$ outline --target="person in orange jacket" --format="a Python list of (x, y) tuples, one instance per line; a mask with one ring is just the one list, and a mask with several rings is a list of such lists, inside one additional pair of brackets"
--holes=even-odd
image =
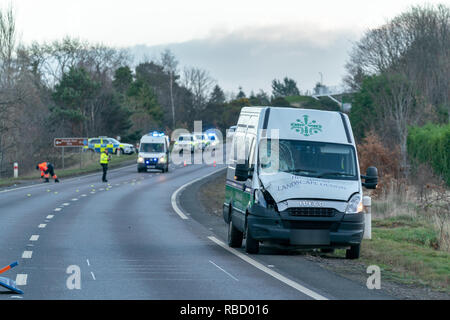
[(54, 168), (52, 164), (48, 162), (41, 162), (43, 163), (39, 163), (36, 167), (36, 169), (41, 171), (41, 179), (45, 178), (44, 182), (49, 182), (49, 180), (50, 174), (56, 183), (60, 181), (59, 180), (56, 175), (54, 171)]

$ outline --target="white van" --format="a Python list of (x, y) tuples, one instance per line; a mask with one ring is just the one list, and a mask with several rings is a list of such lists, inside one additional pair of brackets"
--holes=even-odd
[(148, 134), (143, 136), (140, 141), (139, 152), (137, 163), (137, 168), (138, 172), (142, 172), (151, 169), (158, 169), (164, 172), (168, 172), (169, 168), (169, 141), (168, 136), (164, 135), (164, 133), (156, 132), (151, 132)]
[[(241, 111), (232, 144), (232, 153), (227, 172), (225, 201), (223, 208), (224, 221), (229, 224), (228, 233), (228, 244), (232, 247), (240, 247), (245, 237), (245, 248), (248, 253), (258, 253), (260, 242), (271, 242), (308, 248), (320, 248), (324, 251), (331, 251), (335, 248), (348, 248), (346, 257), (351, 259), (358, 258), (364, 230), (364, 219), (362, 201), (362, 187), (375, 188), (378, 180), (376, 167), (369, 167), (366, 176), (360, 176), (356, 146), (349, 120), (345, 113), (293, 108), (259, 107), (245, 107)], [(366, 179), (363, 184), (361, 178)]]

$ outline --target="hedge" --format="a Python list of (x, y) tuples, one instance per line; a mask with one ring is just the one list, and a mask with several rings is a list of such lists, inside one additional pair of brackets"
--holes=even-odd
[(407, 142), (408, 153), (410, 157), (422, 163), (430, 164), (436, 174), (441, 175), (448, 185), (450, 186), (450, 124), (440, 126), (432, 124), (428, 124), (422, 127), (410, 127)]

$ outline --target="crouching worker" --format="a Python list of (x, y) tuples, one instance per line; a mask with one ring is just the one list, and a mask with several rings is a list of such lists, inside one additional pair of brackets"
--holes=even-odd
[(36, 166), (36, 169), (41, 171), (41, 179), (45, 179), (44, 182), (49, 182), (49, 179), (51, 175), (55, 182), (55, 183), (59, 182), (59, 180), (56, 175), (54, 171), (54, 168), (52, 164), (48, 162), (42, 162)]

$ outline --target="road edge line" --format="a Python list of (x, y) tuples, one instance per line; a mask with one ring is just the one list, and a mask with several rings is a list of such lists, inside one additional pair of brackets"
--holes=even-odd
[(189, 182), (185, 184), (180, 187), (172, 194), (171, 198), (171, 202), (173, 210), (184, 220), (190, 219), (183, 213), (183, 212), (180, 208), (177, 203), (177, 198), (179, 193), (184, 189), (190, 185), (194, 183), (210, 176), (226, 169), (227, 169), (227, 166), (223, 167), (225, 168), (221, 168), (213, 172)]
[(316, 300), (329, 300), (329, 299), (317, 293), (278, 273), (268, 268), (259, 262), (249, 257), (234, 249), (229, 247), (224, 243), (215, 237), (213, 236), (208, 236), (208, 239), (215, 243), (229, 252), (262, 271), (278, 280), (312, 298)]

